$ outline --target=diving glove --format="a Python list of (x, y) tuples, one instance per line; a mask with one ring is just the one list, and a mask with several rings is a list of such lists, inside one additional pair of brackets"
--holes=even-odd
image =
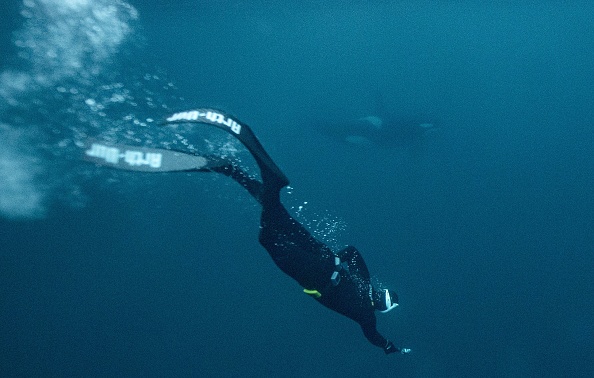
[(407, 354), (411, 352), (411, 349), (407, 348), (401, 348), (403, 349), (398, 348), (390, 341), (389, 340), (384, 348), (384, 350), (385, 354), (389, 354), (398, 352), (402, 354)]

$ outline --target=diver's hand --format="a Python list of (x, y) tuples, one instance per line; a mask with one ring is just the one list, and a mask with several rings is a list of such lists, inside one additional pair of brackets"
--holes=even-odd
[(384, 348), (385, 355), (386, 354), (390, 354), (399, 352), (401, 354), (407, 354), (411, 352), (411, 349), (407, 348), (401, 348), (403, 349), (398, 348), (390, 341), (389, 340)]
[(385, 347), (384, 346), (384, 351), (386, 355), (388, 354), (395, 353), (399, 351), (394, 345), (391, 341), (388, 341)]

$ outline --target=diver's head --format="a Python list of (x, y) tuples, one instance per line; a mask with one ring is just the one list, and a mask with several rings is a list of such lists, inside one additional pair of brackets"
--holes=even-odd
[(389, 311), (395, 309), (398, 305), (398, 296), (395, 291), (385, 289), (381, 290), (374, 290), (373, 301), (375, 309), (384, 314)]
[(398, 306), (398, 296), (394, 291), (386, 289), (380, 290), (382, 291), (377, 291), (374, 300), (374, 308), (382, 313), (386, 313)]

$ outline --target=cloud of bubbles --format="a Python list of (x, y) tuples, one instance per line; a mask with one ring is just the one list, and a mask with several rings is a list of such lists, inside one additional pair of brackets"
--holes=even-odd
[(2, 180), (0, 184), (0, 209), (4, 215), (14, 218), (32, 218), (43, 216), (44, 212), (45, 192), (41, 187), (41, 183), (36, 183), (36, 179), (40, 173), (40, 163), (38, 158), (33, 154), (21, 150), (16, 146), (26, 145), (29, 138), (22, 130), (14, 129), (7, 125), (0, 123), (0, 135), (2, 135), (0, 151), (0, 176)]
[[(120, 86), (96, 84), (108, 77), (111, 65), (122, 47), (133, 33), (133, 26), (137, 16), (136, 10), (125, 2), (117, 0), (24, 0), (21, 12), (24, 22), (21, 28), (14, 33), (13, 40), (18, 52), (15, 65), (0, 72), (0, 216), (13, 219), (32, 219), (44, 216), (52, 200), (66, 195), (77, 196), (80, 191), (56, 158), (58, 149), (74, 144), (88, 133), (90, 129), (100, 127), (101, 117), (105, 117), (93, 95), (117, 103), (130, 102), (130, 94)], [(81, 198), (69, 201), (70, 205), (80, 203)]]

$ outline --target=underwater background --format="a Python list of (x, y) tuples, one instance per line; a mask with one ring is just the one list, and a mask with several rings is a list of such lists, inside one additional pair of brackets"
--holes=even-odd
[[(0, 376), (73, 376), (346, 377), (369, 376), (436, 377), (590, 377), (594, 373), (594, 2), (518, 1), (285, 1), (23, 0), (3, 3), (0, 28)], [(361, 251), (374, 278), (399, 292), (400, 306), (388, 314), (378, 314), (378, 330), (398, 346), (412, 348), (410, 355), (388, 355), (367, 342), (357, 324), (314, 303), (295, 282), (278, 270), (258, 242), (259, 206), (236, 182), (213, 174), (148, 174), (115, 171), (81, 162), (81, 146), (90, 138), (166, 148), (193, 149), (193, 134), (156, 125), (171, 112), (203, 106), (221, 107), (250, 125), (292, 184), (283, 193), (283, 202), (315, 235), (337, 249), (351, 243)], [(392, 115), (435, 122), (438, 128), (413, 145), (389, 149), (352, 146), (330, 138), (313, 127), (321, 119), (347, 120), (376, 114), (378, 92)], [(223, 145), (233, 154), (242, 154), (226, 140)]]

